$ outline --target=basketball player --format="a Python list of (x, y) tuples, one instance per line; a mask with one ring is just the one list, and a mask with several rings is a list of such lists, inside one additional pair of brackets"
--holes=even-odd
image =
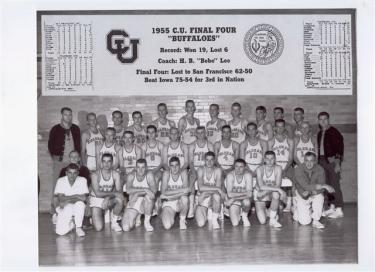
[(222, 184), (221, 169), (216, 167), (215, 166), (215, 152), (210, 151), (205, 154), (205, 165), (198, 168), (198, 206), (196, 210), (196, 219), (198, 227), (203, 227), (209, 217), (208, 215), (208, 211), (210, 208), (212, 212), (211, 221), (213, 229), (219, 229), (218, 219), (221, 207), (221, 201), (223, 193), (221, 187), (222, 189)]
[(255, 202), (256, 212), (258, 219), (261, 224), (265, 224), (267, 216), (266, 213), (266, 201), (271, 201), (270, 208), (269, 216), (270, 218), (269, 225), (278, 228), (283, 226), (278, 222), (278, 218), (277, 214), (280, 200), (284, 200), (286, 197), (286, 193), (280, 188), (281, 186), (282, 169), (281, 166), (275, 164), (276, 158), (276, 154), (272, 151), (267, 151), (264, 156), (264, 165), (257, 168), (257, 183), (256, 188), (254, 191), (254, 198)]
[(241, 118), (241, 105), (237, 102), (236, 102), (232, 104), (231, 109), (231, 114), (233, 119), (228, 122), (228, 125), (231, 127), (232, 135), (231, 139), (239, 144), (245, 140), (246, 132), (245, 133), (247, 122), (245, 119)]
[(195, 197), (195, 192), (198, 188), (196, 183), (197, 179), (197, 171), (200, 166), (204, 166), (205, 162), (204, 155), (209, 151), (214, 151), (213, 145), (207, 140), (206, 135), (206, 130), (204, 126), (198, 126), (195, 133), (197, 140), (190, 145), (189, 148), (190, 169), (189, 176), (189, 185), (191, 193), (189, 197), (189, 209), (188, 218), (193, 218), (195, 213), (194, 211)]
[(188, 145), (192, 143), (196, 140), (196, 134), (195, 136), (196, 128), (201, 125), (199, 119), (195, 118), (194, 114), (196, 110), (195, 104), (193, 100), (187, 100), (185, 103), (185, 109), (186, 115), (180, 118), (180, 119), (178, 123), (178, 129), (180, 133), (182, 142)]
[(115, 129), (111, 127), (110, 127), (106, 129), (105, 134), (105, 138), (104, 142), (95, 145), (96, 151), (96, 169), (100, 169), (101, 167), (101, 163), (103, 154), (111, 154), (113, 158), (112, 165), (113, 169), (117, 169), (119, 165), (118, 166), (118, 162), (119, 160), (118, 155), (121, 149), (121, 146), (117, 144), (114, 138), (116, 134)]
[(256, 118), (258, 129), (258, 134), (259, 138), (265, 141), (268, 141), (273, 138), (274, 135), (273, 130), (272, 124), (270, 122), (266, 121), (266, 108), (263, 106), (258, 106), (256, 109)]
[(167, 110), (167, 105), (165, 103), (161, 103), (157, 105), (158, 114), (159, 118), (153, 121), (152, 123), (157, 129), (157, 140), (161, 142), (165, 145), (169, 143), (170, 139), (169, 135), (171, 127), (176, 127), (176, 125), (174, 121), (167, 119), (168, 109)]
[(91, 171), (96, 171), (96, 155), (95, 148), (96, 144), (100, 144), (105, 140), (101, 132), (97, 126), (97, 121), (95, 113), (89, 113), (86, 118), (88, 123), (89, 127), (86, 131), (82, 133), (81, 141), (82, 151), (81, 150), (82, 163)]
[(163, 148), (164, 148), (163, 144), (156, 139), (156, 134), (157, 130), (155, 126), (154, 125), (151, 125), (147, 126), (147, 140), (143, 146), (142, 145), (144, 157), (146, 159), (147, 163), (147, 167), (149, 171), (151, 171), (154, 176), (156, 183), (158, 189), (159, 187), (159, 183), (161, 179), (162, 175), (161, 169), (163, 168), (162, 153)]
[(174, 220), (176, 213), (179, 213), (179, 227), (183, 230), (187, 228), (185, 219), (188, 211), (189, 201), (188, 195), (190, 191), (189, 188), (187, 171), (185, 170), (181, 171), (179, 158), (175, 157), (172, 157), (169, 162), (169, 171), (163, 171), (161, 194), (161, 199), (163, 200), (161, 217), (162, 215), (162, 223), (165, 229), (170, 229), (174, 224)]
[(301, 124), (301, 135), (296, 137), (295, 138), (294, 143), (295, 141), (294, 156), (294, 160), (298, 166), (304, 163), (304, 158), (306, 153), (309, 152), (313, 152), (314, 154), (318, 154), (316, 139), (316, 138), (311, 137), (311, 130), (309, 122), (305, 121), (304, 120)]
[(301, 130), (301, 125), (304, 120), (304, 109), (300, 107), (298, 107), (294, 109), (294, 119), (295, 123), (294, 132), (295, 137), (300, 137), (302, 133)]
[(211, 120), (206, 123), (207, 138), (210, 143), (215, 144), (216, 142), (221, 140), (221, 130), (222, 126), (226, 125), (226, 121), (218, 117), (219, 113), (219, 105), (217, 104), (211, 104), (209, 108), (209, 112)]
[(96, 231), (101, 231), (104, 226), (104, 210), (112, 210), (111, 229), (117, 232), (121, 232), (123, 228), (116, 222), (121, 216), (124, 198), (122, 191), (122, 184), (119, 173), (113, 169), (113, 155), (105, 152), (101, 157), (101, 165), (96, 172), (92, 173), (91, 177), (92, 183), (92, 189), (89, 200), (92, 211), (92, 218), (94, 227)]
[(145, 159), (138, 159), (136, 162), (136, 171), (132, 172), (128, 175), (127, 182), (127, 192), (129, 195), (129, 201), (124, 214), (122, 221), (123, 230), (128, 231), (132, 229), (135, 225), (137, 216), (141, 214), (145, 214), (144, 225), (145, 229), (150, 232), (153, 231), (153, 228), (150, 221), (154, 205), (157, 188), (155, 183), (153, 174), (147, 170), (147, 163)]
[(132, 131), (133, 131), (135, 139), (135, 144), (139, 146), (143, 146), (145, 144), (147, 136), (146, 130), (142, 123), (143, 123), (143, 118), (142, 113), (138, 111), (134, 111), (132, 114), (133, 124), (127, 128), (127, 130)]
[[(273, 113), (274, 111), (274, 121), (278, 120), (279, 119), (283, 119), (284, 121), (284, 109), (281, 107), (275, 107)], [(294, 131), (292, 127), (292, 125), (287, 122), (285, 122), (285, 129), (287, 134), (289, 138), (293, 139), (294, 137)]]
[[(82, 229), (82, 224), (84, 216), (87, 196), (89, 192), (86, 179), (78, 176), (79, 169), (78, 165), (71, 163), (66, 167), (66, 176), (62, 177), (58, 179), (54, 190), (54, 194), (58, 200), (57, 216), (56, 231), (57, 235), (64, 235), (71, 231), (74, 227), (75, 228), (77, 236), (81, 237), (85, 236), (85, 232)], [(74, 224), (72, 220), (74, 217)]]
[(240, 145), (240, 158), (245, 160), (248, 168), (253, 177), (256, 177), (256, 169), (263, 163), (263, 159), (264, 155), (268, 148), (267, 144), (268, 143), (258, 138), (258, 134), (257, 125), (251, 121), (246, 128), (247, 138)]
[(242, 159), (236, 159), (234, 163), (234, 170), (229, 173), (226, 178), (226, 183), (227, 195), (225, 203), (226, 206), (229, 207), (229, 215), (231, 222), (233, 226), (237, 226), (242, 218), (243, 227), (250, 227), (251, 225), (248, 216), (251, 206), (252, 191), (253, 183), (251, 174), (245, 170), (246, 166), (246, 162)]
[(117, 144), (121, 146), (123, 145), (122, 138), (123, 134), (125, 130), (125, 127), (123, 123), (123, 114), (121, 111), (117, 110), (112, 112), (112, 116), (113, 126), (115, 130), (115, 136), (114, 138)]
[(164, 167), (165, 169), (169, 169), (169, 160), (173, 157), (178, 157), (180, 161), (181, 166), (181, 170), (186, 170), (189, 165), (189, 147), (185, 144), (180, 141), (179, 136), (179, 132), (177, 128), (173, 126), (170, 130), (169, 134), (170, 138), (170, 142), (164, 146), (162, 154)]
[(319, 221), (322, 215), (324, 200), (323, 192), (325, 190), (330, 193), (334, 193), (334, 189), (330, 186), (325, 184), (325, 173), (323, 168), (317, 164), (317, 157), (315, 153), (309, 151), (304, 154), (304, 162), (297, 167), (295, 171), (296, 181), (296, 198), (298, 217), (298, 222), (303, 225), (308, 225), (313, 221), (312, 225), (314, 228), (323, 229), (325, 226)]

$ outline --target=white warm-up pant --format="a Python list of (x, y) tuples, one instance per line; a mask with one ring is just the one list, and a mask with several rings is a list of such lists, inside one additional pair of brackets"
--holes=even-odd
[(72, 230), (72, 226), (71, 221), (74, 216), (74, 219), (75, 227), (82, 227), (83, 217), (84, 219), (85, 207), (85, 203), (81, 201), (78, 201), (73, 204), (67, 204), (62, 210), (60, 207), (56, 209), (58, 215), (57, 218), (56, 229), (56, 233), (59, 235), (64, 235), (68, 233), (68, 232)]
[(296, 198), (297, 208), (298, 218), (298, 222), (303, 225), (307, 225), (311, 223), (312, 219), (317, 221), (321, 219), (322, 214), (324, 201), (324, 197), (322, 193), (315, 195), (311, 196), (307, 199), (303, 199), (299, 194), (297, 190), (296, 191)]

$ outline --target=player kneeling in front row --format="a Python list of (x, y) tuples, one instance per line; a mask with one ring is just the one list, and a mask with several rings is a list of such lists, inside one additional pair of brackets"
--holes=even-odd
[(323, 168), (317, 164), (316, 154), (312, 152), (307, 152), (304, 157), (304, 162), (297, 167), (295, 171), (296, 183), (296, 197), (298, 217), (298, 222), (303, 225), (308, 225), (313, 221), (312, 226), (321, 229), (325, 226), (319, 221), (322, 215), (324, 200), (323, 191), (327, 189), (328, 193), (334, 193), (334, 189), (330, 186), (325, 184), (325, 173)]
[(92, 209), (92, 218), (94, 227), (96, 231), (101, 231), (104, 226), (104, 211), (108, 210), (112, 210), (111, 229), (117, 232), (123, 231), (121, 227), (117, 222), (121, 215), (124, 199), (122, 191), (122, 183), (120, 179), (120, 174), (116, 171), (112, 169), (113, 162), (113, 158), (112, 154), (104, 153), (101, 159), (101, 167), (91, 175), (92, 183), (92, 190), (90, 196), (90, 206)]
[[(88, 193), (87, 180), (83, 177), (78, 177), (79, 170), (79, 166), (71, 162), (66, 169), (66, 176), (59, 178), (57, 181), (54, 193), (58, 200), (58, 206), (56, 209), (57, 214), (56, 233), (59, 235), (64, 235), (71, 231), (75, 226), (77, 236), (85, 236), (85, 232), (81, 229), (85, 211), (85, 203)], [(74, 222), (71, 220), (74, 216)]]
[(157, 189), (154, 177), (151, 171), (147, 171), (147, 163), (145, 159), (138, 159), (136, 162), (136, 170), (128, 175), (127, 182), (127, 192), (129, 195), (129, 201), (124, 214), (122, 221), (123, 230), (127, 231), (131, 230), (134, 226), (136, 222), (136, 218), (141, 214), (145, 214), (144, 224), (146, 231), (154, 231), (150, 221), (155, 201), (155, 196)]
[(218, 222), (218, 218), (221, 207), (222, 186), (221, 183), (221, 169), (214, 166), (215, 162), (215, 152), (210, 151), (205, 154), (205, 165), (198, 168), (198, 206), (196, 210), (195, 216), (197, 223), (198, 227), (203, 227), (205, 224), (208, 217), (208, 212), (212, 213), (211, 220), (213, 229), (219, 229), (220, 227)]
[(236, 159), (234, 163), (234, 170), (229, 173), (226, 178), (227, 200), (226, 198), (225, 204), (229, 209), (229, 216), (233, 226), (237, 226), (242, 218), (243, 223), (244, 227), (249, 227), (251, 226), (250, 222), (248, 218), (248, 214), (251, 208), (252, 188), (252, 175), (247, 171), (245, 171), (246, 166), (246, 162), (242, 159)]
[(176, 213), (179, 213), (180, 221), (179, 223), (180, 229), (186, 229), (186, 221), (185, 221), (189, 206), (189, 202), (188, 195), (190, 192), (187, 171), (180, 168), (180, 161), (178, 157), (172, 157), (169, 161), (169, 166), (170, 170), (163, 172), (161, 191), (162, 207), (162, 222), (165, 229), (170, 229), (174, 224), (174, 220)]
[(265, 224), (267, 216), (266, 207), (266, 202), (271, 200), (269, 216), (270, 218), (269, 225), (278, 228), (283, 226), (278, 222), (278, 216), (277, 214), (280, 200), (286, 200), (286, 193), (280, 188), (281, 184), (282, 170), (281, 166), (275, 165), (276, 157), (274, 151), (266, 151), (264, 158), (264, 162), (265, 164), (257, 168), (257, 183), (254, 195), (256, 211), (258, 219), (261, 224)]

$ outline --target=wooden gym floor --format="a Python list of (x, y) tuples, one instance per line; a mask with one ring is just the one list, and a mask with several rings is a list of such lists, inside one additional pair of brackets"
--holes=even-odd
[(289, 213), (281, 216), (280, 221), (283, 225), (282, 229), (271, 228), (267, 225), (260, 225), (257, 220), (255, 214), (251, 215), (250, 220), (252, 224), (251, 229), (244, 229), (241, 225), (233, 228), (228, 218), (222, 223), (222, 229), (213, 231), (207, 225), (203, 228), (198, 228), (194, 220), (188, 220), (188, 229), (184, 231), (179, 230), (177, 221), (172, 229), (168, 231), (163, 229), (159, 218), (153, 218), (152, 223), (155, 229), (154, 233), (147, 233), (142, 226), (127, 233), (119, 233), (111, 232), (108, 224), (103, 232), (95, 232), (93, 229), (86, 231), (86, 236), (82, 238), (76, 237), (74, 232), (60, 237), (55, 234), (50, 215), (45, 213), (39, 213), (39, 265), (44, 266), (100, 266), (157, 265), (232, 264), (252, 265), (257, 264), (311, 264), (334, 263), (357, 263), (357, 205), (348, 203), (345, 207), (345, 217), (340, 219), (324, 219), (320, 220), (327, 226), (322, 230), (314, 229), (310, 226), (301, 226), (292, 220)]

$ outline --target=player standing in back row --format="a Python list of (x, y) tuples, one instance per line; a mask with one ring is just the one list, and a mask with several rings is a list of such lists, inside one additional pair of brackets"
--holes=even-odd
[(133, 131), (135, 139), (135, 144), (139, 146), (141, 146), (145, 144), (147, 134), (145, 128), (142, 123), (143, 123), (143, 118), (142, 113), (138, 111), (134, 111), (132, 114), (133, 124), (126, 129), (132, 131)]
[(221, 139), (221, 130), (222, 126), (226, 125), (226, 121), (218, 117), (219, 113), (219, 105), (217, 104), (211, 104), (209, 108), (209, 112), (211, 120), (206, 123), (207, 138), (210, 143), (215, 144), (215, 142), (222, 140)]
[(113, 111), (112, 114), (113, 127), (115, 130), (115, 136), (114, 138), (117, 144), (121, 146), (123, 145), (122, 138), (126, 126), (123, 123), (123, 114), (121, 111), (117, 110), (115, 111)]
[(158, 114), (159, 118), (153, 121), (152, 123), (157, 129), (157, 140), (161, 142), (165, 145), (169, 143), (170, 142), (170, 138), (169, 134), (172, 127), (176, 127), (175, 122), (171, 120), (167, 119), (168, 109), (167, 110), (167, 105), (165, 103), (161, 103), (157, 105)]
[(232, 104), (231, 109), (231, 114), (233, 118), (233, 119), (228, 122), (228, 124), (231, 128), (231, 132), (232, 134), (231, 139), (239, 144), (245, 140), (246, 132), (245, 133), (247, 122), (247, 121), (241, 117), (241, 105), (237, 102), (236, 102)]
[(273, 129), (272, 124), (268, 121), (266, 121), (266, 116), (267, 112), (265, 107), (263, 106), (258, 106), (256, 109), (256, 120), (257, 122), (259, 139), (266, 141), (268, 141), (273, 138)]
[(185, 103), (185, 107), (186, 115), (180, 118), (179, 122), (178, 123), (178, 127), (181, 137), (181, 141), (186, 144), (188, 145), (192, 143), (196, 140), (196, 134), (195, 136), (196, 128), (201, 125), (199, 119), (195, 118), (194, 114), (196, 110), (195, 104), (193, 100), (187, 100)]

